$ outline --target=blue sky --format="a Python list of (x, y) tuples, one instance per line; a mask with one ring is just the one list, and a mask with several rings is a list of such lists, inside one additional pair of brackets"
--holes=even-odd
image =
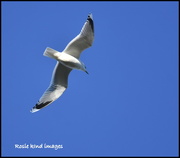
[[(178, 61), (178, 2), (9, 2), (3, 1), (2, 6), (2, 124), (2, 155), (5, 156), (178, 156)], [(50, 105), (36, 113), (30, 113), (30, 109), (34, 106), (48, 86), (51, 79), (51, 75), (56, 62), (55, 60), (42, 56), (46, 47), (50, 47), (59, 51), (63, 50), (67, 43), (79, 33), (90, 11), (93, 15), (95, 31), (95, 39), (92, 47), (84, 51), (81, 56), (81, 60), (86, 64), (89, 75), (81, 71), (73, 70), (69, 76), (69, 87), (61, 97)], [(22, 145), (28, 145), (32, 144), (39, 145), (44, 144), (53, 145), (61, 145), (64, 147), (58, 150), (45, 148), (33, 149), (29, 147), (28, 149), (22, 149), (15, 148), (15, 144)]]

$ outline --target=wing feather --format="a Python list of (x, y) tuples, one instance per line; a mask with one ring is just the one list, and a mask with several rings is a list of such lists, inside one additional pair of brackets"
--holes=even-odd
[(38, 111), (53, 102), (61, 96), (66, 89), (68, 85), (68, 76), (71, 70), (73, 70), (67, 67), (66, 67), (59, 62), (58, 61), (54, 69), (50, 85), (44, 93), (37, 103), (31, 110), (32, 113)]
[(77, 58), (79, 58), (82, 51), (88, 48), (93, 45), (92, 44), (94, 39), (94, 25), (93, 21), (92, 14), (89, 14), (87, 20), (83, 26), (80, 33), (72, 40), (71, 40), (63, 51), (63, 52), (73, 56)]

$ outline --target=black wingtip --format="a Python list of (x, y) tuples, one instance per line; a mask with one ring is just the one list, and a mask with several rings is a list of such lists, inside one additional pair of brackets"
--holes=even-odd
[(30, 112), (34, 113), (34, 112), (38, 111), (51, 103), (53, 101), (47, 101), (49, 102), (41, 103), (42, 104), (37, 103), (31, 110)]
[(89, 13), (88, 15), (88, 19), (92, 19), (93, 21), (93, 18), (92, 13)]
[(88, 20), (90, 24), (93, 31), (94, 33), (94, 26), (92, 13), (89, 13), (88, 15), (87, 22)]

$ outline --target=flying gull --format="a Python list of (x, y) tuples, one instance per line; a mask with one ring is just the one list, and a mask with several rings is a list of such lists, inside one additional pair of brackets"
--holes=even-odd
[(61, 96), (68, 86), (68, 76), (72, 69), (76, 69), (81, 70), (87, 73), (86, 67), (83, 62), (79, 60), (81, 52), (86, 49), (93, 45), (92, 44), (94, 39), (94, 27), (92, 14), (89, 14), (87, 19), (82, 28), (80, 32), (75, 38), (71, 40), (62, 52), (59, 52), (51, 48), (47, 47), (43, 55), (54, 59), (58, 61), (55, 67), (53, 72), (51, 81), (49, 86), (37, 103), (31, 110), (32, 113), (36, 112), (45, 107), (53, 102)]

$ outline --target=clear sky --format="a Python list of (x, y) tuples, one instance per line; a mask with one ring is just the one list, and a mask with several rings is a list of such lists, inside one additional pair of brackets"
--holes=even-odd
[[(2, 97), (2, 155), (5, 156), (178, 156), (178, 58), (178, 2), (9, 2), (3, 1), (2, 6)], [(88, 13), (92, 13), (94, 19), (95, 39), (92, 47), (84, 51), (81, 55), (81, 60), (86, 64), (89, 75), (81, 71), (73, 70), (69, 76), (69, 86), (62, 96), (50, 105), (35, 113), (30, 113), (30, 109), (34, 106), (49, 85), (51, 77), (56, 61), (42, 55), (47, 46), (62, 52), (66, 44), (79, 33), (87, 17)], [(62, 148), (56, 150), (53, 148), (45, 148), (45, 145), (61, 145)], [(42, 148), (35, 148), (34, 150), (32, 145), (43, 145)], [(15, 148), (20, 147), (25, 144), (30, 148)]]

